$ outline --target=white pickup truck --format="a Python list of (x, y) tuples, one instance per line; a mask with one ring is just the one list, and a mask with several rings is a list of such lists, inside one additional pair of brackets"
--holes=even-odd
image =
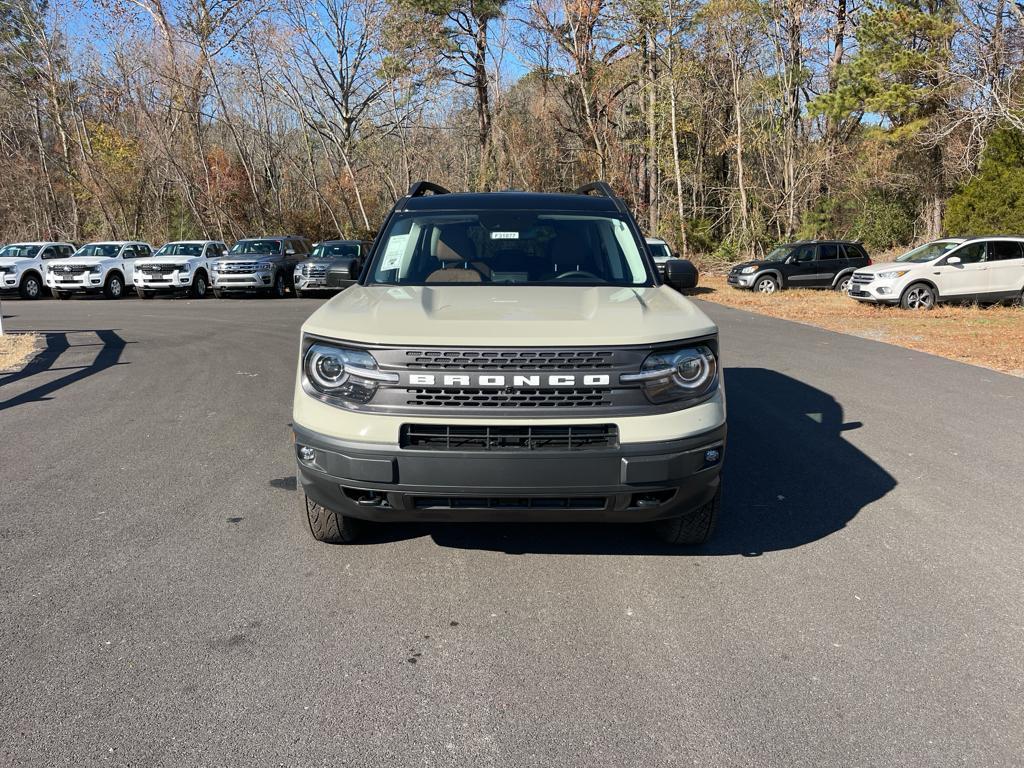
[(46, 262), (52, 259), (61, 259), (70, 256), (75, 250), (75, 245), (65, 242), (24, 242), (10, 244), (0, 248), (0, 292), (17, 291), (23, 299), (36, 299), (42, 297), (44, 293), (43, 276)]
[(107, 298), (118, 299), (123, 296), (126, 285), (130, 284), (133, 278), (136, 259), (148, 257), (153, 253), (150, 244), (137, 241), (109, 241), (91, 243), (83, 246), (70, 257), (48, 265), (44, 278), (46, 283), (57, 299), (66, 299), (74, 292), (103, 293)]
[(187, 292), (190, 297), (200, 299), (206, 297), (211, 284), (212, 262), (226, 255), (227, 249), (222, 241), (178, 241), (166, 243), (152, 257), (136, 260), (133, 279), (135, 290), (140, 298), (151, 299), (157, 293)]

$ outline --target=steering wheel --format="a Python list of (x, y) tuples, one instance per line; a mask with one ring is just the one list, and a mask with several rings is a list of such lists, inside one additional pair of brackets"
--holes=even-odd
[(571, 277), (579, 277), (590, 278), (596, 281), (602, 280), (596, 275), (588, 271), (576, 270), (561, 273), (554, 278), (558, 280)]

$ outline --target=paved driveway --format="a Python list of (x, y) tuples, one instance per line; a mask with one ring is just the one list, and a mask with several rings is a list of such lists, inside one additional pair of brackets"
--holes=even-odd
[(25, 372), (0, 379), (0, 765), (477, 766), (1011, 766), (1024, 755), (1024, 447), (1024, 380), (884, 345), (706, 304), (721, 326), (731, 423), (723, 520), (714, 543), (693, 555), (656, 545), (641, 529), (593, 526), (394, 526), (356, 547), (332, 547), (312, 541), (300, 516), (290, 451), (290, 403), (299, 324), (319, 302), (308, 300), (10, 302), (4, 300), (5, 328), (44, 331), (47, 349)]

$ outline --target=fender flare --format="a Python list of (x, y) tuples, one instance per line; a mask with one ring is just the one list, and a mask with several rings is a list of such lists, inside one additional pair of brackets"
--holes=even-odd
[(121, 269), (115, 267), (107, 270), (102, 281), (103, 286), (106, 286), (111, 278), (115, 275), (119, 276), (122, 282), (122, 287), (126, 290), (128, 287), (125, 277)]
[(34, 267), (30, 267), (23, 273), (19, 282), (19, 288), (22, 286), (26, 278), (30, 275), (34, 275), (37, 279), (42, 289), (46, 288), (45, 282), (40, 270)]
[(850, 267), (842, 270), (835, 276), (832, 282), (832, 288), (834, 289), (838, 284), (843, 277), (847, 275), (851, 275), (855, 272), (857, 268)]
[(920, 283), (927, 285), (935, 292), (937, 302), (942, 299), (942, 295), (936, 284), (931, 280), (924, 278), (918, 278), (910, 281), (907, 284), (900, 292), (898, 297), (901, 302), (904, 294), (911, 286)]
[(779, 288), (784, 288), (786, 285), (783, 275), (776, 269), (770, 268), (760, 270), (753, 275), (753, 282), (756, 282), (760, 278), (767, 275), (773, 276), (779, 284)]

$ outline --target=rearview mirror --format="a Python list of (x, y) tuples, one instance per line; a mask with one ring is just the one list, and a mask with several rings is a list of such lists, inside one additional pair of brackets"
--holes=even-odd
[(698, 281), (698, 271), (694, 264), (688, 260), (675, 258), (668, 260), (665, 264), (665, 283), (677, 291), (690, 290), (697, 287)]
[(947, 259), (947, 265), (958, 265), (962, 263), (962, 259), (957, 256), (952, 256)]

